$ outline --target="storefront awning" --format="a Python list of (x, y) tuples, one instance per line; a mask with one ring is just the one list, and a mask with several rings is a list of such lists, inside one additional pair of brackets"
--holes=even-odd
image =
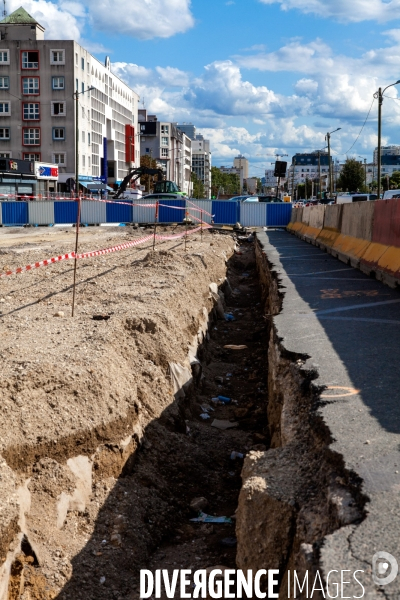
[(104, 190), (112, 191), (114, 190), (107, 185), (103, 183), (93, 182), (87, 181), (83, 182), (79, 181), (79, 185), (85, 188), (89, 191), (93, 192), (97, 193), (96, 192)]

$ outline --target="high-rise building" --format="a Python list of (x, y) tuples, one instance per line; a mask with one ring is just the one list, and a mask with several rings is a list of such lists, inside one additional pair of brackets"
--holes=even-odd
[(241, 171), (242, 171), (242, 175), (241, 179), (246, 180), (249, 176), (249, 161), (242, 154), (234, 158), (233, 166)]
[[(75, 152), (76, 129), (78, 130), (79, 182), (82, 187), (90, 189), (91, 182), (114, 184), (122, 180), (131, 167), (139, 164), (140, 155), (135, 133), (139, 96), (112, 71), (109, 57), (103, 64), (76, 42), (71, 40), (45, 40), (43, 27), (21, 7), (0, 21), (0, 156), (43, 161), (59, 165), (59, 189), (67, 189), (67, 182), (75, 181)], [(78, 103), (73, 97), (78, 93)]]

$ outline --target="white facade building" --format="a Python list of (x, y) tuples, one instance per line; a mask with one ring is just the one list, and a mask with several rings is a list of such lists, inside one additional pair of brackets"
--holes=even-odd
[[(137, 126), (138, 95), (112, 72), (110, 60), (106, 57), (105, 64), (101, 63), (79, 44), (70, 40), (45, 40), (43, 27), (21, 7), (0, 22), (0, 155), (54, 163), (59, 166), (59, 181), (64, 189), (75, 180), (75, 139), (76, 119), (78, 123), (79, 180), (83, 187), (95, 177), (102, 178), (103, 183), (113, 184), (122, 180), (132, 166), (138, 165), (140, 157), (135, 130)], [(78, 105), (73, 97), (78, 92)]]
[(175, 182), (183, 192), (190, 196), (192, 192), (191, 174), (192, 154), (192, 140), (179, 129), (175, 123), (160, 121), (159, 122), (156, 115), (148, 115), (146, 109), (139, 109), (138, 113), (140, 136), (140, 151), (141, 155), (146, 155), (156, 160), (159, 165), (163, 170), (167, 179)]

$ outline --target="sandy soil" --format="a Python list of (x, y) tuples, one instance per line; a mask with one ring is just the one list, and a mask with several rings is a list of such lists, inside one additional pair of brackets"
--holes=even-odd
[[(2, 362), (0, 421), (0, 473), (2, 480), (0, 503), (0, 555), (3, 565), (0, 575), (0, 598), (6, 581), (7, 564), (14, 559), (10, 598), (54, 598), (72, 576), (71, 562), (91, 541), (97, 557), (119, 546), (119, 532), (127, 526), (117, 510), (111, 522), (115, 538), (104, 543), (93, 534), (103, 507), (109, 504), (121, 475), (131, 472), (138, 446), (145, 447), (147, 427), (170, 411), (169, 419), (178, 419), (179, 414), (168, 370), (169, 361), (188, 367), (188, 345), (204, 323), (204, 308), (208, 313), (214, 305), (209, 293), (209, 282), (222, 283), (225, 277), (226, 261), (232, 254), (234, 243), (231, 236), (206, 233), (202, 242), (198, 234), (191, 236), (186, 253), (182, 239), (158, 244), (154, 255), (150, 243), (121, 252), (79, 262), (76, 314), (70, 318), (72, 290), (73, 261), (62, 262), (24, 274), (0, 279), (0, 355)], [(75, 231), (71, 228), (63, 230), (1, 229), (0, 268), (7, 270), (73, 250)], [(158, 540), (149, 525), (164, 509), (155, 490), (141, 486), (141, 501), (132, 505), (142, 526), (137, 533), (134, 549), (137, 560)], [(80, 249), (84, 251), (111, 246), (141, 236), (144, 232), (127, 228), (90, 228), (82, 230)], [(117, 488), (116, 494), (132, 503), (131, 492)], [(19, 531), (25, 534), (21, 549), (17, 535)], [(92, 597), (114, 598), (106, 587), (105, 594)], [(108, 316), (107, 320), (93, 320), (96, 315)]]

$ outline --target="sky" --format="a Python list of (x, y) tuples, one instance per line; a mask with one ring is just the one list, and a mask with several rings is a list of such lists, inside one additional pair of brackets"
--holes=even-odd
[[(341, 162), (351, 156), (370, 162), (377, 142), (377, 102), (373, 93), (400, 79), (400, 0), (94, 0), (72, 1), (24, 0), (23, 7), (45, 27), (47, 39), (75, 39), (103, 62), (106, 55), (110, 56), (113, 70), (141, 96), (140, 105), (162, 120), (196, 125), (196, 132), (211, 140), (212, 164), (230, 166), (235, 156), (242, 153), (250, 161), (250, 176), (261, 176), (279, 154), (289, 161), (296, 152), (306, 152), (326, 148), (325, 134), (339, 128), (331, 137), (332, 155)], [(400, 144), (400, 92), (395, 85), (386, 91), (382, 111), (382, 144)], [(6, 10), (10, 13), (21, 5), (21, 0), (6, 0)]]

